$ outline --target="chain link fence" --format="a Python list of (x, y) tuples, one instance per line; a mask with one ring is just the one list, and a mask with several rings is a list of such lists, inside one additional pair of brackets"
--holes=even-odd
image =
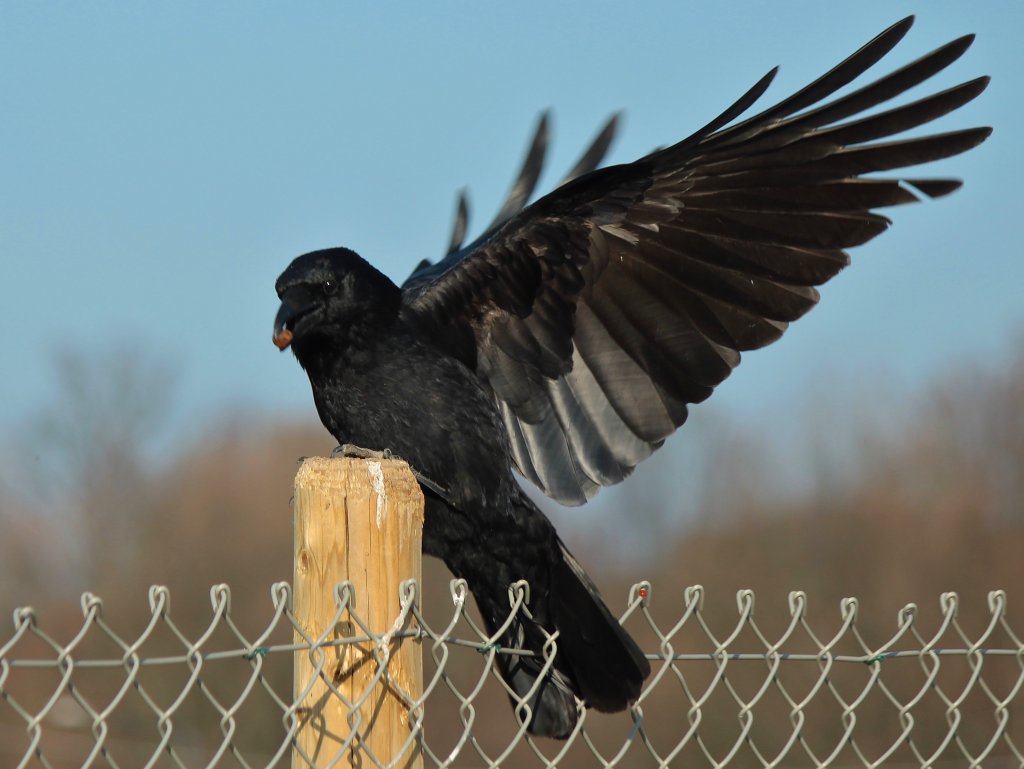
[[(1024, 730), (1019, 713), (1024, 683), (1024, 645), (1010, 625), (1005, 592), (994, 591), (971, 629), (956, 593), (943, 594), (933, 620), (912, 603), (903, 608), (886, 638), (869, 637), (856, 600), (846, 598), (829, 626), (812, 628), (804, 592), (790, 593), (787, 611), (756, 613), (753, 591), (738, 592), (735, 612), (709, 612), (699, 585), (669, 599), (674, 616), (661, 616), (648, 582), (633, 586), (621, 621), (648, 650), (653, 672), (632, 712), (609, 715), (584, 710), (577, 729), (565, 742), (532, 738), (517, 721), (495, 667), (496, 655), (524, 653), (495, 646), (474, 617), (465, 583), (453, 580), (446, 609), (433, 616), (422, 610), (417, 583), (402, 584), (402, 612), (388, 632), (374, 635), (351, 610), (354, 587), (346, 583), (336, 587), (335, 625), (314, 638), (295, 623), (288, 583), (273, 585), (269, 620), (255, 631), (244, 631), (232, 613), (230, 592), (224, 584), (211, 588), (212, 615), (203, 627), (191, 628), (173, 614), (168, 590), (151, 587), (148, 610), (132, 633), (116, 632), (98, 596), (82, 595), (81, 617), (70, 637), (58, 640), (30, 607), (15, 610), (11, 635), (0, 632), (0, 767), (62, 769), (66, 767), (305, 767), (309, 761), (293, 747), (306, 718), (297, 695), (318, 681), (291, 682), (295, 654), (307, 655), (320, 682), (336, 681), (336, 661), (347, 644), (372, 649), (373, 677), (402, 699), (406, 709), (404, 751), (391, 765), (404, 767), (414, 754), (428, 767), (933, 767), (1024, 767)], [(360, 748), (362, 735), (374, 726), (358, 716), (367, 693), (343, 703), (351, 729), (330, 759), (331, 765), (371, 767), (385, 762)], [(403, 639), (420, 645), (424, 659), (423, 692), (417, 697), (389, 676), (390, 646)], [(523, 610), (525, 585), (510, 589), (511, 612)]]

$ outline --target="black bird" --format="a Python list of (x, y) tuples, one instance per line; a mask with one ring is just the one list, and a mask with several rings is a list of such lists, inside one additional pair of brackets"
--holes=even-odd
[[(982, 143), (991, 130), (976, 128), (902, 139), (889, 138), (953, 111), (982, 93), (989, 79), (981, 77), (912, 102), (862, 116), (946, 68), (969, 48), (974, 36), (964, 36), (842, 97), (834, 94), (888, 54), (913, 24), (911, 17), (892, 26), (812, 84), (754, 117), (734, 123), (763, 93), (776, 73), (773, 69), (723, 113), (691, 136), (631, 163), (597, 169), (614, 129), (613, 119), (558, 189), (527, 206), (545, 154), (546, 120), (542, 120), (522, 172), (497, 218), (479, 239), (461, 248), (467, 215), (461, 200), (449, 254), (435, 265), (424, 261), (401, 288), (349, 249), (335, 248), (301, 255), (279, 276), (274, 341), (282, 350), (290, 345), (309, 377), (320, 418), (339, 443), (389, 450), (409, 461), (422, 478), (427, 502), (423, 548), (467, 580), (491, 633), (508, 620), (510, 582), (528, 580), (530, 617), (517, 616), (498, 642), (535, 651), (539, 656), (500, 656), (501, 672), (531, 733), (564, 739), (578, 722), (577, 698), (600, 711), (623, 710), (638, 698), (650, 665), (604, 604), (595, 586), (514, 478), (513, 468), (561, 503), (581, 504), (603, 486), (620, 482), (686, 420), (688, 404), (702, 402), (740, 361), (740, 352), (766, 346), (819, 300), (816, 289), (848, 264), (847, 248), (863, 244), (890, 225), (875, 209), (946, 195), (961, 185), (957, 180), (867, 176), (955, 155)], [(542, 644), (556, 630), (557, 654), (552, 671), (543, 673)]]

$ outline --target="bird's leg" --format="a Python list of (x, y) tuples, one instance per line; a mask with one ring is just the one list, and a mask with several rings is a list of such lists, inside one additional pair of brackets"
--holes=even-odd
[[(373, 450), (347, 443), (334, 448), (331, 453), (331, 457), (338, 457), (383, 460), (392, 460), (406, 461), (392, 453), (390, 449)], [(428, 489), (444, 499), (448, 500), (448, 491), (444, 486), (422, 474), (412, 464), (407, 462), (415, 478), (420, 485)]]

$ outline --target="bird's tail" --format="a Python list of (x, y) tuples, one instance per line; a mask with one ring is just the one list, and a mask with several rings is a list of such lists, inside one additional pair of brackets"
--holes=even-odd
[(578, 698), (586, 706), (605, 712), (623, 711), (640, 696), (643, 682), (650, 673), (650, 665), (636, 644), (606, 607), (596, 587), (559, 539), (557, 543), (559, 556), (547, 572), (547, 584), (530, 583), (528, 611), (520, 611), (509, 621), (509, 604), (505, 603), (504, 610), (478, 602), (490, 631), (496, 635), (504, 627), (498, 642), (502, 645), (533, 652), (533, 656), (498, 654), (496, 658), (500, 673), (512, 692), (511, 698), (517, 713), (532, 734), (563, 739), (573, 731), (579, 715)]

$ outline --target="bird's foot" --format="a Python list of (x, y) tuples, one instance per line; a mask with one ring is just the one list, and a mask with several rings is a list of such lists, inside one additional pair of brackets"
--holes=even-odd
[(334, 448), (331, 453), (331, 457), (338, 457), (381, 460), (384, 459), (401, 459), (392, 453), (390, 449), (384, 449), (379, 451), (365, 448), (352, 444), (347, 443)]
[[(338, 457), (383, 460), (396, 460), (405, 461), (400, 457), (394, 455), (390, 449), (374, 450), (347, 443), (336, 447), (331, 452), (331, 457)], [(448, 491), (445, 487), (421, 473), (410, 463), (408, 463), (418, 484), (447, 500)]]

